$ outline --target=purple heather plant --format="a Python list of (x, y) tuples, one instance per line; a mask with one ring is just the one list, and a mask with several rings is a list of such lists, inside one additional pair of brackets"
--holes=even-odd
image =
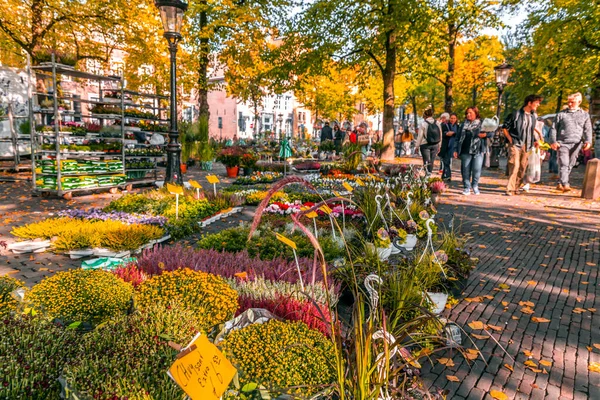
[(58, 215), (62, 217), (68, 217), (80, 219), (97, 220), (114, 220), (129, 224), (144, 224), (164, 226), (167, 221), (167, 218), (160, 216), (152, 216), (137, 214), (132, 214), (124, 212), (113, 211), (109, 212), (105, 212), (100, 209), (94, 208), (87, 209), (89, 210), (73, 209), (60, 211)]
[[(151, 249), (144, 250), (137, 260), (138, 269), (148, 275), (156, 275), (160, 273), (186, 267), (195, 270), (215, 274), (227, 278), (234, 278), (236, 273), (247, 272), (249, 280), (261, 275), (267, 280), (295, 283), (299, 280), (295, 263), (282, 258), (276, 258), (272, 260), (262, 260), (258, 258), (251, 258), (245, 250), (237, 253), (221, 252), (214, 250), (195, 250), (191, 248), (187, 248), (178, 244), (174, 246), (155, 246)], [(308, 258), (298, 258), (304, 282), (312, 282), (313, 260)], [(315, 282), (323, 282), (321, 270), (316, 269)]]

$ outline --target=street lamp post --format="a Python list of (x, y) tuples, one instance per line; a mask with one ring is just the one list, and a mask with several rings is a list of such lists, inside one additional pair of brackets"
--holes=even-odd
[[(498, 99), (496, 117), (500, 119), (503, 91), (507, 84), (510, 73), (513, 67), (505, 62), (500, 65), (494, 67), (496, 82), (498, 93)], [(502, 147), (501, 140), (501, 128), (499, 126), (495, 133), (492, 143), (490, 155), (489, 166), (491, 168), (499, 168), (499, 160)]]
[(178, 43), (182, 39), (181, 32), (183, 16), (188, 7), (187, 1), (181, 0), (155, 0), (154, 2), (160, 13), (164, 29), (164, 36), (167, 40), (170, 54), (170, 127), (168, 135), (169, 141), (166, 149), (167, 155), (167, 164), (165, 178), (165, 183), (175, 183), (181, 185), (183, 183), (181, 171), (181, 146), (178, 140), (179, 135), (177, 124), (176, 65), (176, 58)]

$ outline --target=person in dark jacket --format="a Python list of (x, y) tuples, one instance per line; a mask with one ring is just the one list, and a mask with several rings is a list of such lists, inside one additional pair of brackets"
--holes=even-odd
[(487, 138), (493, 137), (494, 132), (481, 132), (481, 123), (479, 111), (476, 106), (467, 108), (465, 115), (466, 120), (462, 124), (455, 140), (454, 151), (454, 158), (461, 157), (461, 172), (464, 188), (463, 195), (470, 195), (471, 189), (475, 195), (480, 195), (479, 185), (478, 187), (483, 164), (483, 156), (487, 151)]
[(592, 127), (590, 117), (588, 113), (580, 108), (582, 96), (579, 92), (568, 96), (568, 108), (560, 112), (556, 115), (550, 137), (550, 144), (553, 150), (557, 151), (560, 171), (560, 176), (557, 190), (567, 192), (571, 190), (569, 179), (570, 173), (577, 160), (580, 150), (587, 150), (591, 148), (592, 140)]
[(327, 140), (333, 140), (333, 136), (332, 129), (330, 126), (329, 122), (326, 122), (321, 130), (320, 139), (321, 143), (322, 143)]
[(534, 136), (534, 132), (537, 121), (537, 116), (536, 111), (543, 98), (537, 95), (528, 95), (524, 100), (522, 108), (511, 113), (504, 122), (503, 129), (504, 134), (509, 143), (508, 148), (508, 174), (509, 176), (506, 189), (506, 195), (510, 196), (517, 193), (524, 179), (528, 164), (528, 153), (531, 148), (539, 145)]
[(451, 181), (451, 163), (453, 152), (455, 139), (459, 130), (458, 119), (456, 114), (452, 113), (449, 118), (448, 122), (442, 123), (442, 142), (440, 152), (440, 157), (442, 160), (443, 167), (442, 176), (442, 180)]
[(340, 153), (342, 149), (342, 145), (345, 138), (346, 133), (341, 129), (338, 123), (334, 123), (333, 132), (333, 137), (334, 143), (336, 150), (337, 153)]

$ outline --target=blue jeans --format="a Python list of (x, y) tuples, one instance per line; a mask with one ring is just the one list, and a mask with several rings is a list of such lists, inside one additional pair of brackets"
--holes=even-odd
[(558, 174), (559, 172), (557, 151), (551, 149), (550, 151), (549, 149), (550, 154), (549, 163), (549, 172), (551, 173)]
[(461, 154), (461, 172), (463, 183), (465, 189), (478, 188), (478, 185), (481, 174), (483, 162), (483, 153), (473, 155), (471, 154)]
[(452, 156), (452, 152), (448, 150), (442, 159), (443, 170), (442, 179), (446, 179), (450, 180), (451, 178), (451, 168)]

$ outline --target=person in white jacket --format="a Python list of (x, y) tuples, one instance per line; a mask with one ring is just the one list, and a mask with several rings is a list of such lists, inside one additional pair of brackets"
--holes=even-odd
[(433, 118), (433, 110), (428, 107), (423, 114), (424, 122), (419, 126), (417, 139), (416, 142), (415, 147), (420, 149), (427, 175), (431, 175), (435, 158), (438, 152), (442, 136), (442, 131), (441, 124)]

